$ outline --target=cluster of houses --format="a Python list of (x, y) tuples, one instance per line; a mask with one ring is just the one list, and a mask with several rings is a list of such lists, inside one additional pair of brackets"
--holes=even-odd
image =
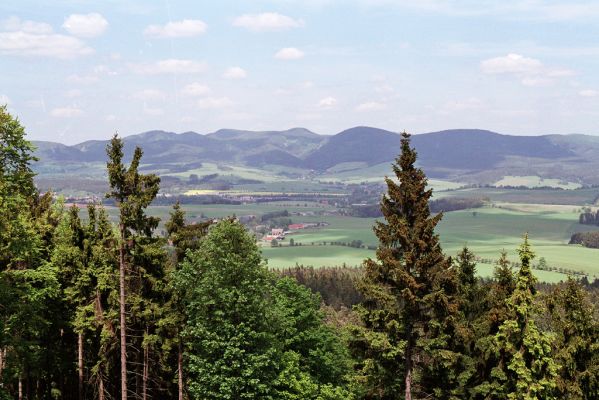
[(288, 225), (288, 229), (284, 230), (283, 228), (272, 228), (270, 234), (265, 235), (262, 239), (267, 242), (271, 242), (273, 240), (281, 240), (285, 239), (285, 236), (299, 230), (318, 227), (327, 225), (327, 223), (321, 222), (317, 222), (313, 223), (296, 223)]

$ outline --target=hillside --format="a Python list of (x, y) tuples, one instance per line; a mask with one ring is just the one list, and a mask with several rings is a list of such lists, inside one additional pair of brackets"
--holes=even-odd
[[(205, 135), (194, 132), (177, 133), (162, 131), (151, 131), (125, 137), (125, 153), (130, 154), (136, 145), (144, 148), (144, 169), (185, 171), (197, 168), (199, 163), (210, 162), (259, 168), (280, 169), (291, 168), (296, 170), (313, 171), (317, 174), (335, 171), (335, 166), (355, 165), (356, 170), (392, 161), (399, 151), (400, 137), (397, 133), (370, 127), (355, 127), (330, 136), (320, 135), (303, 128), (295, 128), (283, 131), (252, 131), (223, 129)], [(599, 178), (594, 172), (599, 166), (599, 137), (580, 135), (513, 136), (484, 130), (460, 129), (418, 134), (413, 136), (412, 142), (419, 154), (419, 163), (431, 177), (470, 183), (492, 184), (506, 176), (538, 176), (544, 179), (555, 179), (586, 184), (599, 184)], [(48, 171), (55, 171), (57, 167), (77, 170), (78, 163), (104, 163), (107, 141), (93, 140), (70, 146), (49, 142), (35, 142), (40, 160), (36, 168), (43, 175)]]

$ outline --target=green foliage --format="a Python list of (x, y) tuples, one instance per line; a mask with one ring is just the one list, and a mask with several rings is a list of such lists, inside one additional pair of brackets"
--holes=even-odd
[(590, 399), (599, 398), (599, 340), (599, 322), (596, 317), (597, 307), (592, 303), (579, 283), (570, 278), (564, 286), (555, 290), (547, 299), (551, 313), (554, 331), (558, 333), (558, 347), (555, 358), (561, 367), (557, 381), (559, 397), (570, 399)]
[(429, 394), (443, 399), (456, 383), (456, 376), (451, 376), (451, 366), (457, 362), (459, 356), (451, 351), (449, 341), (455, 330), (455, 317), (458, 307), (455, 297), (457, 293), (457, 282), (448, 259), (442, 253), (438, 237), (433, 231), (443, 215), (431, 216), (428, 203), (433, 191), (427, 188), (427, 180), (423, 171), (415, 167), (416, 153), (410, 146), (410, 135), (403, 133), (401, 144), (401, 153), (392, 167), (399, 184), (386, 177), (388, 191), (381, 201), (381, 208), (385, 221), (376, 223), (374, 230), (379, 240), (379, 247), (376, 252), (378, 261), (369, 259), (364, 262), (365, 274), (358, 287), (366, 300), (356, 309), (365, 325), (356, 329), (355, 348), (363, 359), (362, 368), (363, 380), (372, 398), (399, 398), (405, 390), (406, 397), (414, 392), (416, 396)]
[(278, 281), (269, 273), (252, 236), (237, 221), (225, 220), (213, 226), (196, 251), (190, 251), (174, 278), (175, 288), (183, 294), (188, 318), (185, 330), (187, 377), (189, 392), (192, 398), (247, 398), (332, 399), (350, 395), (343, 387), (351, 366), (347, 351), (332, 330), (323, 324), (324, 317), (319, 310), (320, 298), (287, 277)]
[(32, 162), (38, 159), (32, 155), (35, 149), (33, 145), (25, 139), (25, 130), (18, 120), (8, 113), (6, 105), (0, 105), (0, 180), (8, 189), (11, 195), (19, 194), (26, 198), (34, 196), (36, 190), (33, 181), (34, 174), (30, 166)]
[(184, 335), (187, 347), (188, 387), (192, 398), (211, 398), (216, 399), (271, 398), (274, 394), (273, 383), (277, 376), (277, 365), (281, 348), (272, 325), (275, 315), (269, 301), (268, 285), (271, 279), (253, 239), (242, 225), (229, 221), (223, 221), (212, 228), (197, 251), (189, 253), (176, 277), (176, 286), (185, 296), (188, 319)]
[(521, 266), (516, 283), (515, 289), (507, 301), (508, 317), (499, 327), (493, 341), (495, 354), (499, 357), (499, 362), (492, 370), (490, 380), (479, 387), (479, 394), (498, 399), (551, 399), (558, 398), (555, 391), (558, 366), (553, 359), (551, 343), (552, 337), (538, 329), (533, 317), (535, 312), (533, 302), (536, 291), (534, 286), (535, 279), (531, 272), (530, 264), (534, 256), (526, 235), (519, 251)]

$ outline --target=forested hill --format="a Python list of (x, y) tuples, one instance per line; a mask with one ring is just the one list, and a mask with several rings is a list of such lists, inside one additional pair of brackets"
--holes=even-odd
[[(346, 168), (362, 168), (392, 161), (399, 151), (400, 136), (396, 133), (371, 127), (354, 127), (333, 135), (320, 135), (303, 128), (295, 128), (283, 131), (251, 131), (224, 129), (208, 134), (189, 132), (179, 134), (163, 131), (152, 131), (125, 137), (125, 152), (129, 154), (135, 145), (143, 146), (145, 162), (152, 164), (175, 164), (208, 161), (232, 163), (262, 168), (274, 165), (322, 172), (342, 165)], [(596, 183), (597, 177), (589, 172), (599, 168), (599, 137), (580, 135), (518, 136), (501, 134), (485, 130), (467, 129), (457, 129), (413, 135), (413, 143), (419, 154), (419, 164), (433, 177), (456, 179), (466, 176), (479, 177), (482, 182), (491, 175), (500, 177), (504, 175), (536, 175), (546, 178), (555, 178), (584, 183)], [(107, 141), (93, 140), (70, 146), (49, 142), (34, 142), (38, 148), (37, 155), (43, 162), (75, 163), (104, 160)]]

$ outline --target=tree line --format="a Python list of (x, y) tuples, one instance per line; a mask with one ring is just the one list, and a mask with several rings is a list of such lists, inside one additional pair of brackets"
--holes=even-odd
[[(0, 399), (249, 399), (556, 399), (590, 399), (599, 398), (599, 327), (596, 308), (581, 284), (571, 279), (546, 297), (538, 293), (530, 266), (535, 255), (526, 236), (519, 250), (520, 264), (514, 275), (504, 252), (490, 283), (477, 279), (475, 257), (466, 247), (455, 259), (443, 254), (435, 228), (443, 214), (431, 215), (426, 177), (415, 165), (416, 156), (407, 133), (402, 136), (401, 152), (392, 168), (397, 180), (387, 179), (387, 193), (380, 202), (384, 218), (373, 227), (379, 242), (375, 259), (368, 259), (359, 271), (330, 270), (321, 280), (313, 270), (298, 268), (278, 273), (269, 271), (253, 236), (233, 217), (213, 223), (188, 224), (181, 206), (176, 203), (166, 224), (167, 238), (155, 235), (160, 220), (148, 214), (148, 207), (157, 196), (160, 177), (139, 172), (143, 151), (136, 147), (130, 164), (124, 164), (123, 141), (115, 135), (107, 147), (109, 191), (106, 196), (118, 207), (118, 222), (112, 224), (102, 204), (89, 204), (86, 213), (36, 189), (31, 164), (36, 160), (21, 124), (2, 107), (0, 111), (0, 377)], [(323, 306), (322, 297), (336, 308)]]

